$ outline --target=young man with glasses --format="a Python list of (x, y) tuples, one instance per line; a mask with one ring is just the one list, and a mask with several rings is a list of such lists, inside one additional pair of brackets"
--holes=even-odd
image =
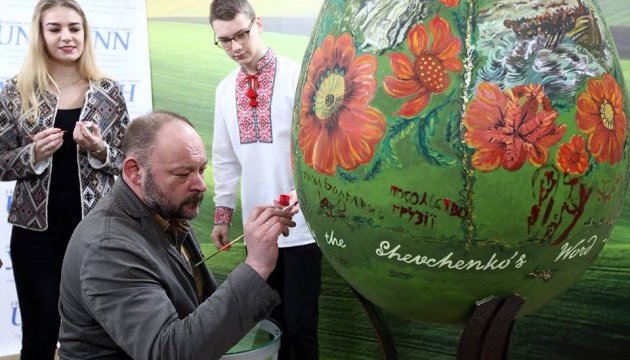
[[(210, 24), (214, 30), (215, 44), (240, 66), (228, 75), (217, 87), (214, 118), (214, 134), (212, 150), (212, 160), (215, 189), (215, 210), (212, 240), (218, 248), (229, 243), (228, 230), (236, 204), (239, 180), (241, 184), (241, 202), (243, 214), (247, 214), (255, 204), (270, 202), (293, 189), (290, 145), (293, 104), (300, 69), (298, 63), (278, 55), (265, 45), (261, 37), (263, 23), (247, 0), (214, 0), (210, 7)], [(287, 236), (278, 238), (279, 256), (276, 267), (267, 281), (280, 295), (283, 303), (270, 314), (283, 328), (279, 359), (296, 359), (305, 360), (318, 358), (317, 322), (318, 316), (318, 300), (321, 284), (321, 253), (308, 229), (302, 214), (298, 213), (292, 218), (297, 224)], [(291, 191), (291, 202), (297, 200), (295, 191)]]

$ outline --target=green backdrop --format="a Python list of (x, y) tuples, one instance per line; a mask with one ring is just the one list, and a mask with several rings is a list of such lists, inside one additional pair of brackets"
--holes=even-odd
[[(630, 352), (630, 202), (626, 202), (624, 210), (610, 240), (594, 263), (579, 281), (538, 311), (517, 321), (511, 338), (510, 359), (627, 359)], [(212, 129), (215, 90), (219, 81), (236, 66), (213, 43), (212, 31), (206, 22), (209, 0), (147, 0), (154, 108), (171, 110), (185, 115), (195, 124), (205, 141), (208, 155), (211, 151)], [(320, 358), (324, 360), (381, 359), (374, 333), (360, 304), (325, 259), (323, 265), (322, 294), (320, 300)], [(455, 359), (462, 327), (410, 322), (390, 314), (386, 314), (394, 335), (400, 359)], [(289, 23), (313, 21), (322, 1), (253, 0), (253, 4), (263, 20), (268, 19), (269, 28), (273, 28), (284, 19)], [(295, 59), (300, 62), (308, 41), (308, 36), (265, 31), (264, 36), (266, 43), (278, 53)], [(598, 2), (614, 34), (630, 38), (630, 13), (630, 8), (625, 0), (606, 0)], [(210, 187), (200, 215), (193, 223), (207, 254), (214, 249), (210, 239), (213, 210), (212, 171), (207, 171), (206, 179)], [(244, 259), (243, 245), (237, 245), (231, 250), (213, 258), (208, 264), (220, 280), (237, 264)], [(232, 239), (242, 233), (239, 208), (231, 233)], [(621, 60), (627, 82), (630, 77), (630, 58)]]

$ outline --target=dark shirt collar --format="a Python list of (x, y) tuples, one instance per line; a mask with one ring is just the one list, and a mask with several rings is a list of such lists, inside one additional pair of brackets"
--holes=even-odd
[(190, 225), (189, 221), (181, 219), (166, 219), (154, 211), (154, 216), (158, 224), (163, 231), (168, 234), (172, 244), (177, 247), (181, 246), (186, 236), (190, 229)]

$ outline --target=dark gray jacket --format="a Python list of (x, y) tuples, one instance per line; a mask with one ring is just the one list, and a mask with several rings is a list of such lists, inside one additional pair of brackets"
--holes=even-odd
[[(218, 359), (280, 302), (279, 297), (252, 268), (244, 264), (239, 265), (219, 288), (205, 265), (201, 265), (201, 273), (206, 285), (206, 298), (200, 305), (195, 294), (194, 280), (188, 265), (156, 221), (153, 214), (119, 177), (110, 192), (78, 226), (70, 240), (63, 264), (59, 307), (61, 318), (59, 355), (61, 359), (178, 359)], [(191, 230), (183, 243), (191, 253), (193, 263), (202, 258), (197, 241)]]

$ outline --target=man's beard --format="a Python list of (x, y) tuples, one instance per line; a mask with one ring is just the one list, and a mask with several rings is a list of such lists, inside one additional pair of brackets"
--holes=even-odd
[[(148, 168), (146, 179), (142, 187), (147, 205), (165, 218), (173, 218), (190, 220), (197, 216), (198, 210), (205, 194), (202, 192), (195, 193), (185, 198), (177, 204), (169, 201), (164, 191), (161, 190), (155, 182), (154, 179), (151, 168)], [(194, 214), (186, 214), (184, 207), (191, 204), (194, 205), (197, 210)]]

